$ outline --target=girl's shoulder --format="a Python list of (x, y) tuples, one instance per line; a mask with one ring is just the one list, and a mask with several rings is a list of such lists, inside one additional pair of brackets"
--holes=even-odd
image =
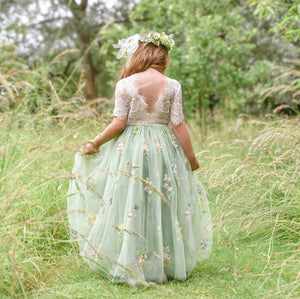
[(134, 79), (134, 75), (136, 74), (134, 74), (130, 76), (119, 80), (118, 82), (117, 80), (117, 85), (124, 85), (128, 84), (128, 82), (132, 81)]
[(168, 81), (169, 87), (170, 85), (172, 89), (173, 88), (176, 90), (181, 89), (181, 85), (179, 81), (175, 79), (165, 76), (167, 81)]

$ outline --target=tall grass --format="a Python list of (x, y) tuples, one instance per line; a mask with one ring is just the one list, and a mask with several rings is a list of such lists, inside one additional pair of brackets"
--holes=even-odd
[[(299, 176), (300, 154), (300, 135), (299, 118), (256, 121), (247, 119), (235, 126), (232, 121), (223, 120), (222, 128), (210, 130), (207, 139), (199, 139), (197, 134), (193, 135), (201, 166), (198, 172), (210, 195), (211, 207), (214, 216), (215, 242), (212, 258), (195, 271), (200, 274), (181, 284), (173, 282), (158, 288), (134, 290), (122, 285), (115, 286), (96, 276), (95, 281), (89, 279), (94, 275), (85, 268), (78, 254), (76, 244), (69, 240), (68, 225), (66, 215), (66, 195), (74, 153), (84, 141), (98, 133), (110, 120), (110, 114), (98, 116), (94, 110), (85, 108), (80, 83), (67, 101), (60, 98), (59, 86), (45, 78), (43, 69), (32, 70), (13, 61), (2, 66), (0, 80), (2, 91), (2, 100), (11, 103), (11, 107), (1, 106), (0, 121), (0, 212), (2, 223), (0, 230), (0, 297), (19, 298), (93, 298), (93, 290), (102, 283), (97, 292), (103, 292), (103, 296), (127, 298), (134, 295), (147, 297), (160, 296), (170, 297), (183, 296), (190, 298), (243, 298), (248, 297), (281, 298), (296, 298), (299, 294), (299, 203), (300, 183)], [(191, 126), (191, 132), (196, 131), (197, 127)], [(226, 260), (236, 264), (230, 267)]]
[[(271, 273), (277, 275), (277, 289), (269, 290), (263, 295), (272, 298), (284, 295), (292, 299), (299, 290), (300, 284), (299, 270), (300, 266), (300, 172), (300, 125), (299, 117), (292, 119), (284, 119), (273, 121), (261, 121), (251, 120), (244, 122), (244, 126), (240, 128), (239, 132), (228, 130), (219, 142), (208, 144), (209, 151), (204, 151), (200, 154), (207, 165), (199, 172), (206, 180), (211, 192), (216, 196), (216, 213), (214, 218), (215, 230), (218, 236), (218, 243), (227, 242), (234, 244), (244, 239), (252, 247), (266, 247), (263, 272), (259, 274), (267, 276)], [(249, 132), (249, 127), (257, 127), (254, 135)], [(217, 157), (212, 156), (218, 152), (223, 153)], [(227, 143), (222, 142), (226, 137)], [(237, 139), (235, 135), (239, 135)]]

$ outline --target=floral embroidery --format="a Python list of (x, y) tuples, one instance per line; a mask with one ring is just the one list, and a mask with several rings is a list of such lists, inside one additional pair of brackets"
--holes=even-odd
[(143, 153), (145, 157), (149, 152), (149, 149), (147, 145), (148, 144), (142, 144), (141, 146), (141, 150)]
[(146, 254), (145, 249), (140, 249), (142, 250), (139, 250), (137, 255), (135, 255), (136, 265), (139, 265), (141, 267), (143, 266), (146, 259), (147, 259), (147, 255)]
[(122, 231), (125, 229), (125, 224), (121, 224), (117, 227)]
[(137, 210), (140, 208), (137, 203), (136, 205), (135, 203), (134, 209)]
[(164, 248), (163, 251), (164, 252), (163, 257), (163, 262), (168, 263), (172, 262), (171, 261), (171, 257), (169, 253), (170, 252), (169, 247), (170, 246), (168, 246)]
[(127, 217), (131, 218), (132, 216), (133, 218), (133, 214), (132, 211), (130, 211), (127, 213)]
[(70, 237), (74, 239), (78, 238), (78, 234), (76, 230), (75, 232), (75, 230), (71, 228), (70, 231)]
[(206, 250), (208, 246), (208, 243), (205, 239), (201, 244), (200, 242), (200, 247), (201, 245), (200, 249), (202, 250)]
[(177, 165), (178, 164), (171, 164), (171, 169), (173, 173), (173, 174), (177, 175), (178, 174)]
[(162, 148), (161, 143), (160, 145), (159, 141), (156, 141), (155, 146), (156, 150), (161, 150)]
[(175, 148), (179, 147), (178, 146), (175, 141), (174, 138), (172, 142), (172, 143)]
[(171, 178), (166, 175), (168, 174), (165, 174), (164, 182), (165, 181), (166, 182), (170, 182), (171, 180)]
[(95, 250), (90, 247), (89, 247), (85, 253), (85, 256), (97, 257), (98, 253), (97, 250)]
[(144, 189), (150, 196), (152, 194), (152, 190), (149, 190), (151, 189), (147, 186), (146, 185)]
[(190, 210), (185, 209), (187, 210), (184, 211), (184, 215), (188, 216), (189, 214), (190, 216)]
[(164, 179), (165, 183), (164, 183), (163, 187), (169, 191), (170, 192), (174, 189), (170, 186), (169, 185), (170, 180), (171, 182), (171, 178), (166, 175), (168, 174), (165, 174), (165, 178)]
[(91, 212), (89, 212), (87, 216), (86, 220), (84, 224), (86, 226), (90, 229), (91, 229), (91, 228), (95, 223), (96, 217), (97, 219), (98, 214), (95, 214)]
[(119, 142), (121, 143), (118, 143), (116, 150), (118, 151), (122, 151), (123, 152), (124, 151), (124, 147), (125, 143), (123, 142)]

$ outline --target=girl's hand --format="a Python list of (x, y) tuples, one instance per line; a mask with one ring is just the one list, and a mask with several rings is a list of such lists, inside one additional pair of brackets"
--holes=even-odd
[(99, 152), (98, 148), (94, 142), (93, 141), (89, 141), (91, 142), (88, 142), (86, 146), (83, 147), (80, 151), (80, 152), (82, 155), (87, 154), (94, 154), (98, 152)]
[(197, 170), (200, 166), (199, 167), (199, 163), (196, 158), (195, 156), (194, 158), (189, 161), (190, 163), (191, 169), (192, 171)]

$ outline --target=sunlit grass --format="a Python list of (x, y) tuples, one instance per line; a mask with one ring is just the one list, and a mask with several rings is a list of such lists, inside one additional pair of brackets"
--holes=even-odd
[[(59, 89), (43, 77), (43, 70), (29, 71), (25, 65), (15, 63), (11, 69), (8, 64), (1, 66), (1, 72), (6, 74), (0, 83), (7, 91), (0, 99), (14, 103), (10, 109), (3, 100), (0, 106), (0, 212), (2, 223), (0, 230), (0, 297), (15, 298), (226, 298), (299, 298), (299, 265), (300, 165), (300, 118), (254, 120), (244, 115), (242, 120), (227, 120), (220, 117), (209, 126), (207, 137), (199, 136), (199, 128), (190, 121), (189, 127), (201, 167), (197, 172), (208, 192), (214, 225), (214, 243), (211, 258), (199, 264), (187, 281), (171, 281), (165, 284), (134, 288), (125, 285), (112, 283), (91, 271), (78, 254), (76, 242), (69, 240), (66, 206), (68, 183), (75, 153), (87, 140), (95, 136), (111, 119), (110, 114), (98, 116), (96, 112), (83, 106), (82, 82), (74, 82), (77, 92), (65, 102), (58, 96)], [(30, 75), (30, 80), (24, 80), (24, 74)], [(67, 92), (62, 95), (67, 98)]]
[(83, 141), (98, 133), (108, 120), (96, 121), (90, 118), (55, 122), (53, 117), (46, 118), (35, 115), (32, 120), (21, 124), (17, 120), (10, 122), (7, 114), (2, 114), (1, 129), (0, 190), (1, 194), (0, 211), (3, 225), (0, 230), (1, 253), (0, 284), (2, 296), (36, 298), (114, 298), (140, 297), (147, 298), (160, 297), (175, 298), (259, 298), (294, 298), (299, 290), (299, 207), (299, 140), (299, 119), (260, 123), (245, 121), (239, 132), (234, 130), (234, 122), (227, 121), (224, 130), (211, 130), (206, 138), (200, 139), (192, 133), (193, 139), (201, 166), (198, 174), (210, 194), (211, 211), (214, 217), (214, 245), (211, 258), (198, 265), (190, 278), (185, 282), (172, 281), (166, 284), (148, 287), (131, 288), (126, 285), (111, 283), (90, 270), (78, 255), (76, 243), (69, 240), (66, 212), (66, 198), (69, 178), (75, 151), (81, 146)]

